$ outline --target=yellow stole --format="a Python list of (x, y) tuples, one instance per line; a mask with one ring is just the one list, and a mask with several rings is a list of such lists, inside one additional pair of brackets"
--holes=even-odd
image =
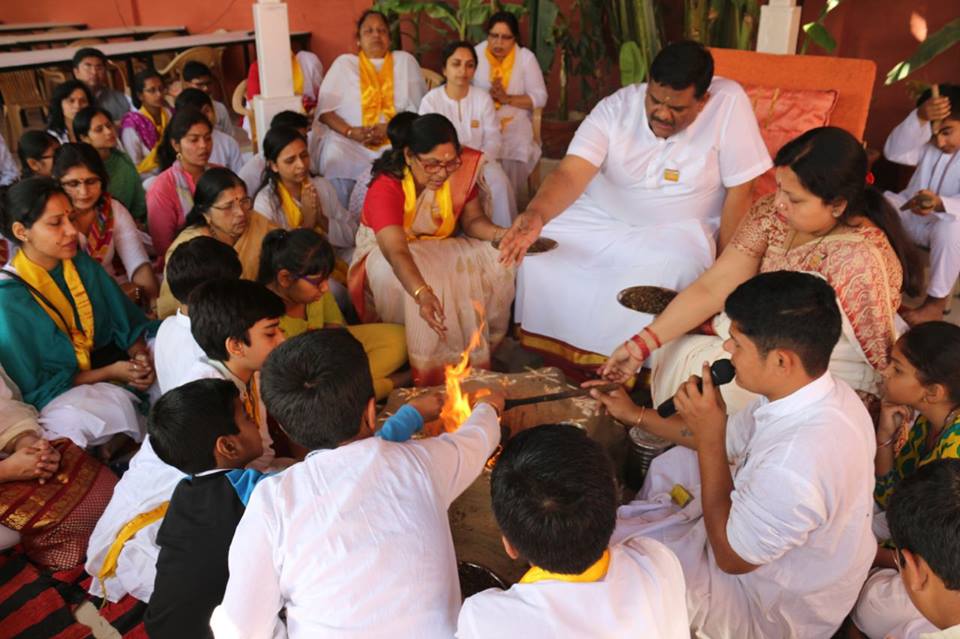
[(163, 518), (167, 511), (170, 501), (165, 501), (153, 509), (137, 515), (126, 523), (117, 534), (107, 553), (102, 566), (97, 576), (101, 583), (115, 574), (118, 558), (125, 544), (138, 532), (147, 526)]
[[(68, 300), (46, 269), (29, 260), (21, 249), (13, 258), (12, 264), (20, 277), (43, 295), (55, 308), (51, 308), (35, 294), (31, 294), (60, 330), (66, 334), (72, 343), (80, 370), (89, 370), (91, 365), (90, 354), (94, 341), (94, 317), (93, 308), (82, 281), (72, 261), (68, 259), (62, 261), (64, 275), (73, 303)], [(79, 327), (76, 320), (78, 314), (80, 319)]]
[(302, 69), (297, 59), (296, 54), (292, 55), (292, 69), (293, 89), (294, 95), (302, 95), (304, 90), (304, 77)]
[[(514, 46), (508, 55), (502, 60), (498, 60), (492, 53), (488, 46), (485, 50), (485, 55), (490, 67), (489, 79), (492, 84), (495, 80), (499, 79), (504, 90), (508, 89), (516, 57), (517, 46)], [(495, 106), (498, 110), (502, 105), (499, 102), (495, 102)]]
[(417, 212), (417, 202), (416, 187), (411, 171), (406, 167), (402, 183), (404, 195), (404, 228), (409, 239), (443, 239), (449, 237), (455, 230), (457, 218), (454, 211), (451, 187), (449, 177), (442, 186), (436, 193), (435, 198), (436, 207), (432, 213), (438, 228), (433, 234), (416, 236), (411, 231)]
[(393, 63), (392, 54), (388, 52), (384, 59), (381, 69), (378, 73), (369, 58), (361, 51), (359, 55), (359, 67), (362, 119), (362, 126), (369, 127), (379, 124), (384, 115), (387, 122), (395, 115), (393, 73)]
[(140, 107), (139, 112), (147, 118), (154, 126), (158, 133), (158, 140), (147, 156), (140, 161), (137, 166), (138, 173), (143, 173), (151, 171), (158, 168), (157, 154), (163, 140), (163, 134), (169, 121), (169, 117), (165, 109), (161, 108), (161, 122), (158, 124), (152, 117), (145, 107)]
[[(302, 221), (302, 213), (299, 206), (289, 191), (282, 182), (278, 178), (277, 183), (277, 191), (286, 220), (290, 229), (295, 229), (300, 228)], [(334, 269), (330, 276), (342, 284), (345, 284), (349, 266), (341, 258), (336, 257)], [(315, 227), (317, 232), (323, 234), (321, 227)]]
[(568, 574), (554, 573), (535, 566), (528, 570), (521, 579), (520, 583), (527, 584), (542, 581), (556, 581), (585, 583), (598, 581), (604, 577), (608, 571), (610, 560), (610, 552), (608, 548), (598, 561), (589, 567), (584, 572), (577, 574)]

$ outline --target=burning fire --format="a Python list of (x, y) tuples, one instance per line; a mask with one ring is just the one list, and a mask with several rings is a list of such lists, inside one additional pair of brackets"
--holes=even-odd
[(480, 317), (480, 325), (473, 334), (466, 348), (461, 355), (460, 361), (455, 365), (445, 365), (445, 388), (446, 394), (440, 417), (444, 430), (448, 432), (453, 432), (470, 417), (472, 412), (468, 396), (462, 389), (461, 381), (467, 378), (471, 371), (469, 364), (470, 354), (480, 346), (485, 323), (483, 308), (479, 303), (474, 302), (474, 306)]

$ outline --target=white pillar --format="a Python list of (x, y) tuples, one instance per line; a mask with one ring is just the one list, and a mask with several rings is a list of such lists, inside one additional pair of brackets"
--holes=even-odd
[(757, 51), (762, 52), (780, 54), (792, 54), (796, 52), (801, 16), (801, 8), (796, 5), (796, 0), (770, 0), (769, 4), (761, 6), (760, 18), (757, 39)]
[(270, 120), (279, 112), (287, 110), (303, 112), (302, 98), (293, 94), (290, 39), (287, 4), (278, 0), (265, 0), (253, 3), (253, 14), (260, 87), (260, 94), (253, 99), (253, 108), (256, 125), (258, 148), (262, 148), (262, 140), (268, 129)]

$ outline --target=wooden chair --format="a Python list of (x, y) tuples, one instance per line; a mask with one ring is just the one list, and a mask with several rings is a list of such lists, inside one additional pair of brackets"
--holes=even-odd
[(38, 69), (41, 95), (43, 96), (45, 103), (49, 104), (50, 97), (57, 85), (64, 83), (69, 79), (68, 73), (60, 68), (52, 67), (47, 67)]
[(248, 107), (245, 97), (247, 85), (247, 80), (243, 79), (236, 87), (232, 95), (231, 105), (235, 113), (244, 116), (249, 123), (250, 129), (252, 148), (254, 154), (258, 153), (258, 136), (256, 130), (256, 123), (252, 109)]
[(426, 85), (428, 91), (440, 86), (444, 81), (444, 77), (440, 74), (427, 68), (421, 68), (421, 73)]
[(122, 92), (129, 96), (131, 91), (124, 66), (112, 60), (107, 60), (107, 77), (109, 86), (114, 89)]
[(222, 51), (209, 47), (194, 47), (176, 55), (170, 63), (163, 68), (158, 70), (167, 83), (182, 79), (182, 70), (188, 61), (198, 61), (209, 67), (219, 85), (221, 95), (225, 95), (221, 65)]
[[(154, 69), (160, 69), (168, 66), (175, 57), (173, 53), (166, 52), (152, 55), (152, 64)], [(180, 36), (180, 33), (172, 31), (163, 31), (148, 36), (145, 40), (152, 40), (176, 37)], [(134, 67), (137, 73), (142, 69), (139, 67), (145, 67), (144, 62), (134, 59)]]
[(22, 70), (0, 74), (0, 93), (4, 97), (3, 113), (5, 117), (8, 136), (7, 140), (12, 152), (15, 152), (19, 139), (23, 132), (24, 126), (23, 113), (30, 109), (40, 110), (45, 120), (47, 113), (47, 102), (41, 92), (36, 76), (32, 70)]

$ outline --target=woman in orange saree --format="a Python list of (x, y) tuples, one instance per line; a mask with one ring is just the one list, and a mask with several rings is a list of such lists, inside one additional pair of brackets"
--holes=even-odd
[(487, 215), (491, 199), (481, 176), (484, 159), (482, 152), (460, 146), (454, 126), (443, 115), (402, 113), (395, 117), (390, 126), (392, 148), (374, 163), (373, 176), (364, 204), (354, 257), (347, 280), (351, 298), (362, 320), (404, 324), (414, 382), (421, 387), (443, 383), (443, 366), (456, 361), (474, 333), (480, 331), (481, 343), (471, 354), (471, 366), (489, 367), (491, 353), (505, 335), (514, 293), (514, 270), (501, 266), (491, 242), (502, 237), (506, 230), (493, 224)]

